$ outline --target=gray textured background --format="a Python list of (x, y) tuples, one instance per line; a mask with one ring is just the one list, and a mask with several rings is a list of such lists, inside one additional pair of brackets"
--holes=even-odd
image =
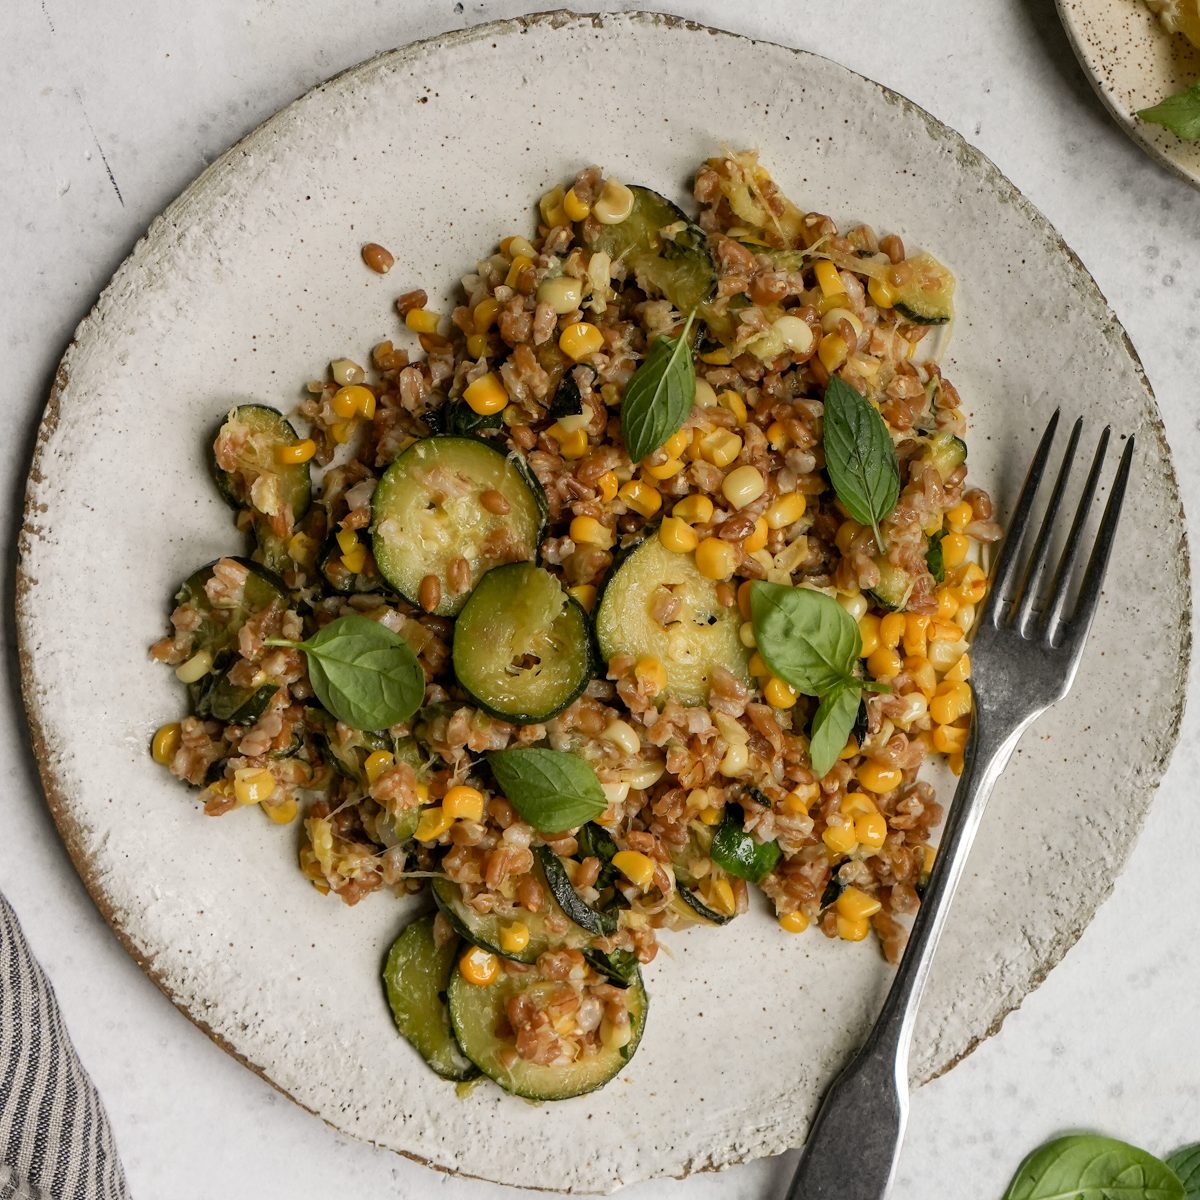
[[(0, 527), (14, 531), (33, 432), (58, 359), (75, 325), (154, 215), (230, 143), (321, 79), (384, 49), (447, 30), (547, 7), (514, 3), (351, 4), (348, 0), (210, 0), (190, 7), (157, 0), (8, 0), (0, 9), (0, 261), (6, 268), (0, 315), (9, 397), (8, 452), (0, 466)], [(1188, 512), (1196, 513), (1200, 436), (1194, 402), (1200, 346), (1194, 313), (1200, 294), (1200, 195), (1153, 164), (1110, 122), (1079, 70), (1048, 0), (913, 0), (902, 7), (886, 0), (833, 6), (802, 0), (761, 0), (752, 7), (698, 0), (658, 5), (664, 11), (827, 55), (909, 96), (980, 148), (1047, 214), (1090, 270), (1133, 339), (1161, 405)], [(1021, 1157), (1037, 1143), (1064, 1130), (1088, 1128), (1133, 1140), (1160, 1154), (1200, 1138), (1200, 1046), (1193, 1020), (1200, 986), (1200, 880), (1191, 863), (1200, 828), (1193, 712), (1140, 844), (1113, 895), (1078, 945), (1000, 1032), (953, 1072), (916, 1093), (896, 1198), (999, 1196)], [(135, 1195), (177, 1198), (366, 1195), (492, 1200), (515, 1192), (439, 1175), (335, 1134), (215, 1048), (161, 997), (111, 936), (72, 869), (39, 795), (18, 699), (11, 628), (11, 532), (4, 567), (7, 687), (0, 695), (0, 765), (9, 784), (7, 836), (0, 838), (0, 881), (55, 986), (77, 1045), (107, 1102)], [(777, 1196), (790, 1163), (780, 1159), (688, 1181), (632, 1187), (631, 1200)], [(1038, 279), (1014, 280), (1013, 287), (1037, 290)]]

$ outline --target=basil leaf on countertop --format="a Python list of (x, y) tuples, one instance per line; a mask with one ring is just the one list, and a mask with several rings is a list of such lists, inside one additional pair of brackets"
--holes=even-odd
[(535, 747), (522, 747), (488, 753), (487, 758), (501, 791), (521, 816), (540, 833), (558, 833), (581, 826), (604, 813), (607, 807), (607, 800), (593, 769), (587, 762), (573, 754)]
[(694, 402), (696, 377), (688, 335), (695, 316), (695, 310), (689, 313), (681, 334), (676, 338), (658, 336), (645, 359), (626, 385), (621, 407), (622, 435), (631, 461), (638, 463), (659, 448), (680, 429), (691, 411)]
[(855, 680), (842, 680), (823, 696), (812, 722), (809, 751), (813, 772), (822, 779), (832, 768), (845, 746), (858, 717), (863, 687)]
[(1191, 140), (1200, 138), (1200, 80), (1187, 89), (1169, 96), (1155, 105), (1137, 112), (1137, 116), (1147, 122), (1158, 124), (1168, 129), (1182, 139)]
[(1163, 1162), (1146, 1152), (1121, 1141), (1094, 1135), (1073, 1135), (1053, 1140), (1032, 1153), (1021, 1166), (1004, 1196), (1004, 1200), (1185, 1200), (1184, 1188), (1176, 1174)]
[(1180, 1149), (1166, 1158), (1166, 1165), (1174, 1171), (1183, 1186), (1186, 1200), (1200, 1200), (1200, 1142)]
[(758, 652), (774, 674), (805, 695), (822, 696), (839, 683), (851, 677), (862, 649), (861, 635), (856, 622), (836, 600), (812, 589), (755, 581), (750, 589), (752, 617)]
[(380, 730), (405, 722), (417, 711), (425, 693), (425, 676), (417, 657), (404, 639), (382, 624), (360, 615), (348, 615), (333, 620), (309, 640), (300, 642), (268, 638), (265, 644), (291, 647), (305, 651), (310, 681), (319, 701), (339, 721), (358, 730)]
[(898, 459), (891, 435), (882, 417), (866, 398), (836, 375), (830, 379), (824, 398), (824, 446), (827, 470), (838, 498), (856, 521), (873, 529), (877, 548), (881, 553), (884, 547), (879, 525), (895, 508), (900, 488)]
[(710, 850), (711, 860), (729, 873), (758, 885), (770, 872), (782, 855), (777, 841), (759, 842), (752, 833), (744, 831), (744, 812), (739, 804), (730, 803), (725, 806), (723, 819), (713, 838)]

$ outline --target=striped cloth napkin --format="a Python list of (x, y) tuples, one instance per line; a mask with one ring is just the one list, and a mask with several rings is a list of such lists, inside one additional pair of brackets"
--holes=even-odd
[(106, 1113), (93, 1084), (73, 1049), (49, 981), (29, 950), (13, 910), (0, 895), (0, 1200), (129, 1200), (129, 1193)]

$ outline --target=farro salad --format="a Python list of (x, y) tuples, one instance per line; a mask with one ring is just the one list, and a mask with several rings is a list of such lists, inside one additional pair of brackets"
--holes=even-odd
[[(639, 967), (656, 957), (660, 929), (726, 925), (756, 902), (771, 904), (782, 932), (863, 941), (873, 929), (887, 960), (897, 962), (935, 854), (929, 839), (943, 812), (917, 768), (935, 753), (961, 772), (972, 707), (967, 637), (987, 583), (979, 552), (1001, 535), (986, 493), (966, 487), (965, 421), (956, 391), (934, 361), (953, 315), (954, 276), (939, 262), (861, 224), (847, 231), (785, 199), (752, 152), (724, 153), (695, 172), (695, 219), (661, 195), (588, 169), (541, 197), (534, 236), (509, 236), (462, 281), (461, 302), (448, 319), (428, 309), (424, 290), (400, 295), (397, 309), (423, 354), (382, 341), (367, 367), (339, 358), (290, 415), (252, 403), (229, 411), (212, 442), (212, 473), (253, 548), (200, 569), (178, 591), (169, 635), (151, 649), (188, 686), (190, 715), (157, 731), (152, 756), (195, 787), (208, 816), (256, 806), (281, 826), (303, 820), (299, 868), (319, 891), (353, 905), (372, 892), (431, 893), (437, 910), (403, 929), (383, 972), (397, 1026), (439, 1074), (460, 1082), (484, 1073), (510, 1092), (542, 1101), (602, 1087), (635, 1053), (648, 1007)], [(362, 256), (381, 275), (395, 264), (390, 252), (372, 243)]]

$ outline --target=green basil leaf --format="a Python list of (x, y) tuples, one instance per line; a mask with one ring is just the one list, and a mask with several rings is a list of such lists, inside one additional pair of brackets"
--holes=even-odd
[(1200, 1142), (1176, 1151), (1165, 1160), (1167, 1165), (1175, 1172), (1184, 1188), (1185, 1200), (1200, 1200)]
[(1141, 110), (1137, 114), (1142, 120), (1164, 126), (1182, 139), (1200, 139), (1200, 80), (1190, 87), (1170, 96), (1151, 107)]
[(676, 338), (660, 336), (655, 341), (647, 357), (626, 385), (621, 408), (622, 434), (631, 460), (636, 464), (658, 449), (683, 425), (693, 406), (695, 394), (695, 370), (688, 336), (695, 314), (694, 309), (688, 316), (682, 333)]
[(599, 973), (605, 976), (617, 987), (626, 988), (632, 984), (637, 977), (639, 964), (636, 955), (629, 951), (617, 949), (606, 954), (594, 948), (583, 950), (583, 957)]
[(900, 480), (898, 460), (893, 442), (885, 422), (876, 409), (857, 391), (835, 375), (830, 380), (824, 399), (824, 447), (828, 473), (838, 497), (852, 517), (861, 524), (873, 527), (878, 550), (884, 549), (878, 524), (893, 511), (899, 494)]
[(499, 413), (483, 415), (475, 413), (465, 401), (460, 399), (447, 402), (440, 407), (423, 414), (422, 419), (429, 427), (432, 433), (459, 436), (472, 435), (486, 430), (497, 429), (501, 426), (501, 417)]
[(862, 649), (861, 636), (856, 622), (836, 600), (815, 590), (756, 581), (750, 589), (753, 626), (759, 654), (774, 673), (804, 695), (821, 696), (852, 675)]
[(541, 833), (558, 833), (581, 826), (602, 814), (607, 809), (607, 800), (591, 766), (584, 760), (570, 753), (531, 747), (490, 752), (487, 757), (497, 781), (506, 798), (526, 821)]
[(812, 722), (809, 753), (814, 773), (819, 777), (824, 777), (837, 761), (854, 727), (858, 716), (862, 693), (861, 685), (856, 680), (843, 680), (823, 696)]
[(1120, 1141), (1093, 1135), (1074, 1135), (1053, 1140), (1032, 1153), (1021, 1166), (1005, 1194), (1004, 1200), (1185, 1200), (1184, 1188), (1176, 1174), (1163, 1162), (1146, 1152)]
[(942, 544), (946, 531), (939, 531), (928, 536), (929, 547), (925, 556), (927, 568), (937, 584), (943, 583), (945, 578), (945, 571)]
[(713, 838), (710, 851), (712, 861), (729, 873), (758, 885), (770, 872), (782, 855), (777, 841), (759, 842), (752, 833), (744, 831), (744, 812), (740, 805), (730, 803), (725, 806), (723, 819)]
[(307, 654), (309, 679), (320, 702), (338, 721), (360, 730), (385, 729), (408, 720), (419, 707), (425, 691), (425, 674), (407, 641), (386, 627), (358, 614), (336, 619), (299, 647)]

